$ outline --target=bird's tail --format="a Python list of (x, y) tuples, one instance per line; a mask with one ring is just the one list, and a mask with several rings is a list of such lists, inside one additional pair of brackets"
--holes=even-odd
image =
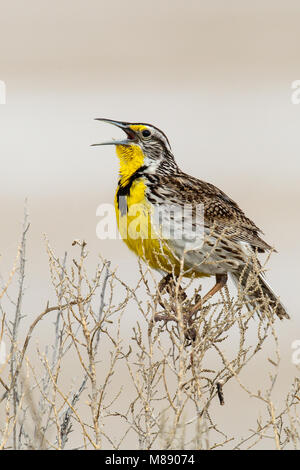
[(261, 273), (255, 273), (249, 265), (248, 267), (242, 267), (238, 270), (231, 273), (232, 278), (238, 289), (250, 302), (254, 306), (258, 308), (262, 312), (270, 311), (275, 314), (281, 319), (286, 318), (290, 318), (284, 306), (268, 284)]

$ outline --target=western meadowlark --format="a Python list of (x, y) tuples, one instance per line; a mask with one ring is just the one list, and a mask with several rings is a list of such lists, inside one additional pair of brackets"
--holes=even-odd
[[(132, 123), (99, 118), (98, 120), (115, 125), (126, 133), (127, 138), (93, 145), (115, 145), (120, 164), (120, 176), (115, 198), (115, 206), (119, 230), (128, 247), (155, 269), (178, 276), (181, 271), (184, 276), (201, 277), (215, 275), (217, 284), (201, 299), (204, 302), (226, 285), (229, 273), (238, 286), (244, 289), (248, 288), (246, 296), (251, 303), (259, 307), (267, 301), (268, 310), (274, 311), (280, 319), (289, 317), (284, 307), (265, 280), (256, 257), (257, 253), (271, 250), (271, 248), (260, 236), (261, 231), (244, 213), (234, 201), (212, 184), (196, 179), (180, 170), (173, 156), (168, 138), (162, 131), (153, 125), (142, 123)], [(177, 236), (175, 232), (183, 219), (182, 209), (187, 206), (190, 215), (182, 236)], [(255, 271), (257, 282), (255, 288), (249, 289), (249, 279)], [(202, 207), (202, 225), (195, 216), (199, 211)], [(138, 226), (135, 222), (137, 211), (133, 212), (132, 207), (138, 207)], [(166, 210), (170, 205), (173, 209), (172, 214)], [(169, 235), (165, 236), (166, 225)], [(201, 226), (202, 231), (196, 231)]]

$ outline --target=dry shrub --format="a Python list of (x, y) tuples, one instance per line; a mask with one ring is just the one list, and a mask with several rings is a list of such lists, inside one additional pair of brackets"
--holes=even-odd
[[(273, 394), (278, 376), (281, 372), (277, 328), (280, 322), (267, 313), (261, 314), (247, 304), (244, 291), (232, 297), (227, 287), (203, 307), (194, 309), (201, 298), (199, 280), (184, 281), (181, 277), (169, 276), (168, 282), (158, 284), (151, 270), (139, 263), (139, 280), (133, 288), (119, 278), (109, 261), (99, 259), (92, 276), (87, 272), (93, 262), (89, 260), (86, 243), (76, 239), (71, 250), (73, 259), (66, 255), (59, 260), (47, 242), (51, 279), (56, 299), (53, 305), (48, 304), (25, 330), (22, 306), (24, 288), (26, 239), (29, 227), (26, 213), (17, 259), (9, 277), (1, 289), (1, 339), (6, 345), (7, 353), (6, 361), (0, 365), (0, 386), (2, 390), (0, 409), (0, 449), (7, 449), (109, 449), (133, 448), (138, 449), (239, 449), (254, 448), (259, 444), (273, 449), (299, 448), (299, 418), (300, 382), (296, 376), (286, 397), (282, 396), (280, 409), (274, 405)], [(228, 386), (234, 380), (249, 400), (257, 400), (257, 414), (248, 425), (248, 435), (242, 438), (238, 433), (227, 434), (218, 419), (215, 407), (228, 406), (235, 412)], [(260, 367), (267, 370), (265, 384), (256, 383), (256, 376), (245, 382), (242, 373), (259, 354)], [(35, 345), (43, 328), (47, 331), (48, 344)], [(14, 299), (9, 294), (14, 280), (18, 287)], [(267, 357), (262, 355), (266, 347), (268, 352)]]

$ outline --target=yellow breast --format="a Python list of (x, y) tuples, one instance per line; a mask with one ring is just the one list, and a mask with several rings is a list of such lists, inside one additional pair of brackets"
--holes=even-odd
[[(115, 205), (118, 227), (122, 238), (129, 248), (150, 265), (153, 269), (161, 269), (168, 272), (172, 272), (172, 267), (179, 263), (174, 257), (168, 247), (166, 242), (159, 239), (159, 235), (152, 224), (152, 219), (153, 209), (145, 196), (146, 185), (144, 181), (140, 179), (133, 182), (128, 195), (122, 197), (126, 198), (127, 211), (120, 209), (120, 201), (116, 192)], [(121, 206), (124, 207), (124, 202)]]
[[(129, 248), (150, 265), (152, 268), (179, 275), (181, 267), (180, 261), (173, 253), (167, 240), (161, 239), (159, 227), (153, 227), (153, 207), (146, 197), (146, 179), (142, 176), (132, 179), (138, 170), (144, 166), (144, 156), (140, 147), (136, 145), (125, 146), (117, 144), (116, 148), (120, 163), (120, 176), (119, 185), (115, 197), (115, 207), (118, 227), (122, 238)], [(189, 272), (188, 277), (192, 276), (201, 277), (206, 274), (196, 273)]]

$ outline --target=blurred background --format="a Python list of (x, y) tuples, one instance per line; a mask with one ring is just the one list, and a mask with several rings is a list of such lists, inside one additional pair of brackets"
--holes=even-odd
[[(167, 134), (178, 163), (184, 171), (218, 186), (237, 202), (264, 232), (266, 241), (275, 246), (278, 252), (270, 261), (268, 279), (287, 307), (292, 319), (279, 325), (285, 374), (292, 376), (297, 372), (291, 361), (291, 342), (300, 338), (300, 317), (298, 295), (300, 274), (299, 237), (300, 105), (292, 104), (292, 82), (300, 78), (300, 5), (298, 1), (255, 0), (251, 2), (211, 0), (154, 0), (150, 2), (111, 0), (26, 0), (0, 0), (0, 78), (7, 86), (6, 104), (0, 105), (0, 149), (1, 161), (0, 184), (0, 254), (0, 271), (5, 280), (10, 271), (16, 252), (20, 233), (24, 202), (27, 197), (31, 224), (28, 240), (25, 312), (32, 320), (50, 297), (48, 267), (43, 238), (45, 232), (58, 255), (72, 250), (71, 243), (76, 238), (85, 239), (92, 254), (100, 253), (119, 268), (119, 275), (131, 283), (137, 278), (137, 261), (120, 240), (99, 240), (96, 236), (96, 210), (99, 204), (112, 202), (118, 178), (118, 164), (113, 147), (91, 148), (90, 144), (120, 136), (119, 130), (92, 120), (97, 117), (155, 124)], [(212, 280), (206, 280), (204, 290), (211, 287)], [(264, 370), (256, 374), (264, 376)]]

